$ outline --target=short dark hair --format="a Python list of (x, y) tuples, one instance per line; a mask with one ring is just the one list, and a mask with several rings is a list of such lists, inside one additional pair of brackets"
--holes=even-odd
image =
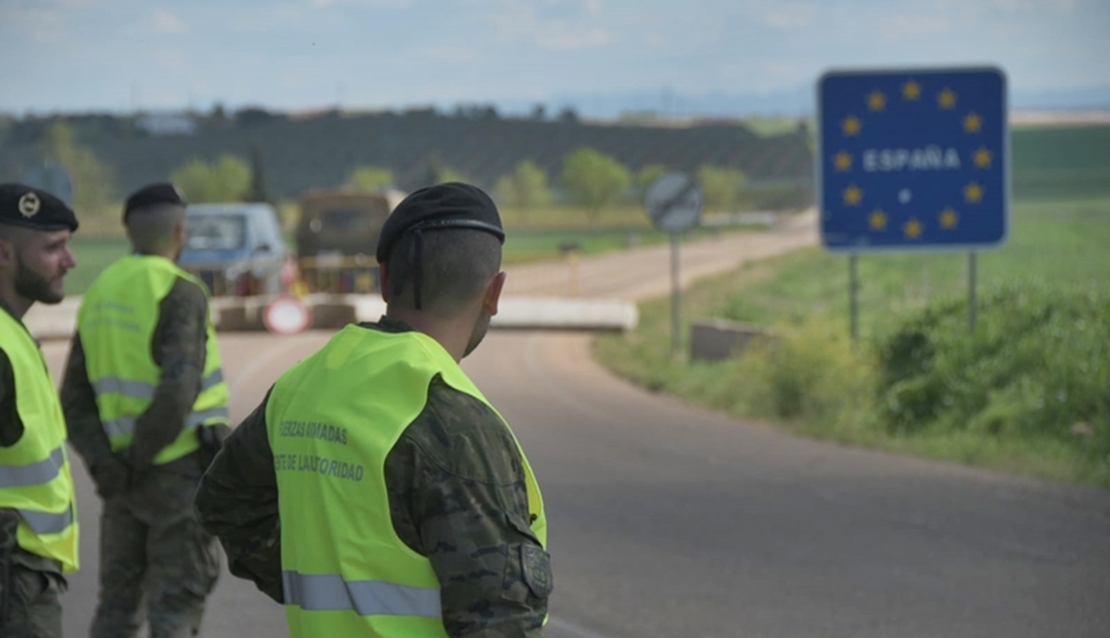
[(129, 239), (136, 251), (147, 253), (158, 253), (173, 243), (176, 226), (185, 219), (186, 212), (184, 206), (160, 203), (145, 206), (141, 208), (133, 209), (126, 218), (125, 225)]
[[(444, 229), (406, 234), (397, 240), (387, 261), (391, 290), (391, 304), (409, 308), (417, 308), (435, 315), (450, 316), (482, 294), (488, 281), (500, 271), (502, 248), (500, 239), (486, 231), (469, 229), (448, 228)], [(417, 304), (414, 286), (419, 286), (419, 304)]]

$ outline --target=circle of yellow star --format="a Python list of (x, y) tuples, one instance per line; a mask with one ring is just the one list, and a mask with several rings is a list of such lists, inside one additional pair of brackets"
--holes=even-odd
[(992, 153), (984, 147), (980, 147), (973, 155), (973, 162), (977, 168), (985, 169), (990, 168), (992, 160)]
[(842, 150), (834, 156), (834, 165), (837, 171), (842, 172), (846, 172), (851, 170), (853, 161), (852, 155)]
[(856, 116), (849, 116), (843, 120), (841, 126), (844, 135), (849, 137), (858, 135), (862, 127), (862, 123)]
[(923, 231), (923, 227), (921, 223), (915, 219), (911, 218), (904, 226), (904, 231), (907, 238), (914, 239), (920, 237)]
[(954, 108), (957, 100), (957, 94), (950, 89), (946, 87), (938, 94), (938, 104), (941, 109), (950, 109)]
[(855, 185), (851, 185), (843, 191), (843, 198), (846, 205), (853, 206), (859, 205), (863, 198), (863, 191)]
[(871, 111), (880, 111), (884, 110), (886, 102), (886, 96), (880, 91), (876, 89), (868, 95), (867, 100), (868, 106)]
[(957, 225), (959, 217), (957, 213), (950, 207), (946, 207), (940, 214), (940, 224), (942, 228), (947, 229), (953, 228)]
[(874, 230), (885, 230), (887, 223), (887, 218), (884, 212), (879, 209), (875, 209), (869, 216), (869, 225)]
[(964, 188), (964, 192), (965, 200), (969, 203), (978, 203), (982, 200), (983, 194), (983, 188), (974, 182), (973, 182)]
[(966, 133), (977, 133), (981, 131), (982, 125), (982, 118), (974, 112), (970, 112), (963, 120), (963, 125)]
[(910, 80), (903, 84), (902, 89), (903, 98), (908, 101), (916, 101), (919, 99), (921, 92), (921, 86), (915, 80)]

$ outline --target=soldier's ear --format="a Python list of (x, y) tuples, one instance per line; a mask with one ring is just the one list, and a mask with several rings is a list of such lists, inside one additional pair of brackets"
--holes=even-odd
[(491, 317), (496, 315), (498, 311), (499, 300), (508, 274), (504, 272), (500, 272), (493, 277), (487, 285), (483, 300), (483, 308)]
[(8, 268), (14, 265), (16, 258), (14, 244), (8, 239), (0, 235), (0, 267)]
[(389, 271), (387, 263), (380, 263), (379, 268), (380, 293), (384, 302), (389, 303), (390, 299)]

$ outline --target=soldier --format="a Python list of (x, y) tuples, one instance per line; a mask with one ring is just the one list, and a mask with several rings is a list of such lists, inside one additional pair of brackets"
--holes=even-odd
[(62, 390), (62, 401), (72, 442), (89, 469), (104, 504), (101, 522), (99, 603), (91, 630), (92, 638), (124, 638), (136, 636), (145, 614), (152, 638), (175, 638), (198, 635), (206, 598), (215, 586), (219, 570), (218, 545), (200, 526), (191, 507), (196, 487), (228, 425), (227, 395), (204, 285), (174, 264), (185, 244), (185, 201), (171, 184), (155, 184), (136, 191), (126, 201), (123, 220), (134, 252), (107, 267), (93, 283), (82, 302)]
[(72, 210), (62, 201), (41, 190), (17, 184), (0, 184), (0, 636), (7, 638), (54, 638), (62, 636), (60, 595), (67, 589), (64, 574), (78, 569), (78, 526), (75, 516), (75, 495), (65, 443), (66, 429), (59, 400), (38, 345), (21, 321), (34, 302), (57, 304), (64, 298), (64, 276), (76, 263), (67, 243), (79, 224)]
[(535, 477), (510, 428), (457, 364), (480, 343), (497, 308), (506, 273), (500, 272), (503, 231), (496, 206), (484, 192), (470, 185), (449, 183), (418, 190), (400, 203), (384, 225), (376, 248), (387, 312), (377, 323), (346, 326), (322, 349), (281, 376), (261, 405), (231, 435), (201, 483), (196, 503), (204, 527), (221, 538), (233, 574), (253, 580), (261, 590), (284, 605), (291, 637), (332, 636), (422, 637), (427, 636), (540, 636), (553, 583), (546, 545), (546, 518)]

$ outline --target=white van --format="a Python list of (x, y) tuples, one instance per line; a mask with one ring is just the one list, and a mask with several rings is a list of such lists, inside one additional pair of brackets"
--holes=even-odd
[(260, 203), (193, 204), (186, 208), (186, 246), (179, 260), (179, 266), (205, 281), (214, 296), (242, 296), (278, 293), (282, 291), (282, 270), (287, 254), (276, 212), (270, 205)]

